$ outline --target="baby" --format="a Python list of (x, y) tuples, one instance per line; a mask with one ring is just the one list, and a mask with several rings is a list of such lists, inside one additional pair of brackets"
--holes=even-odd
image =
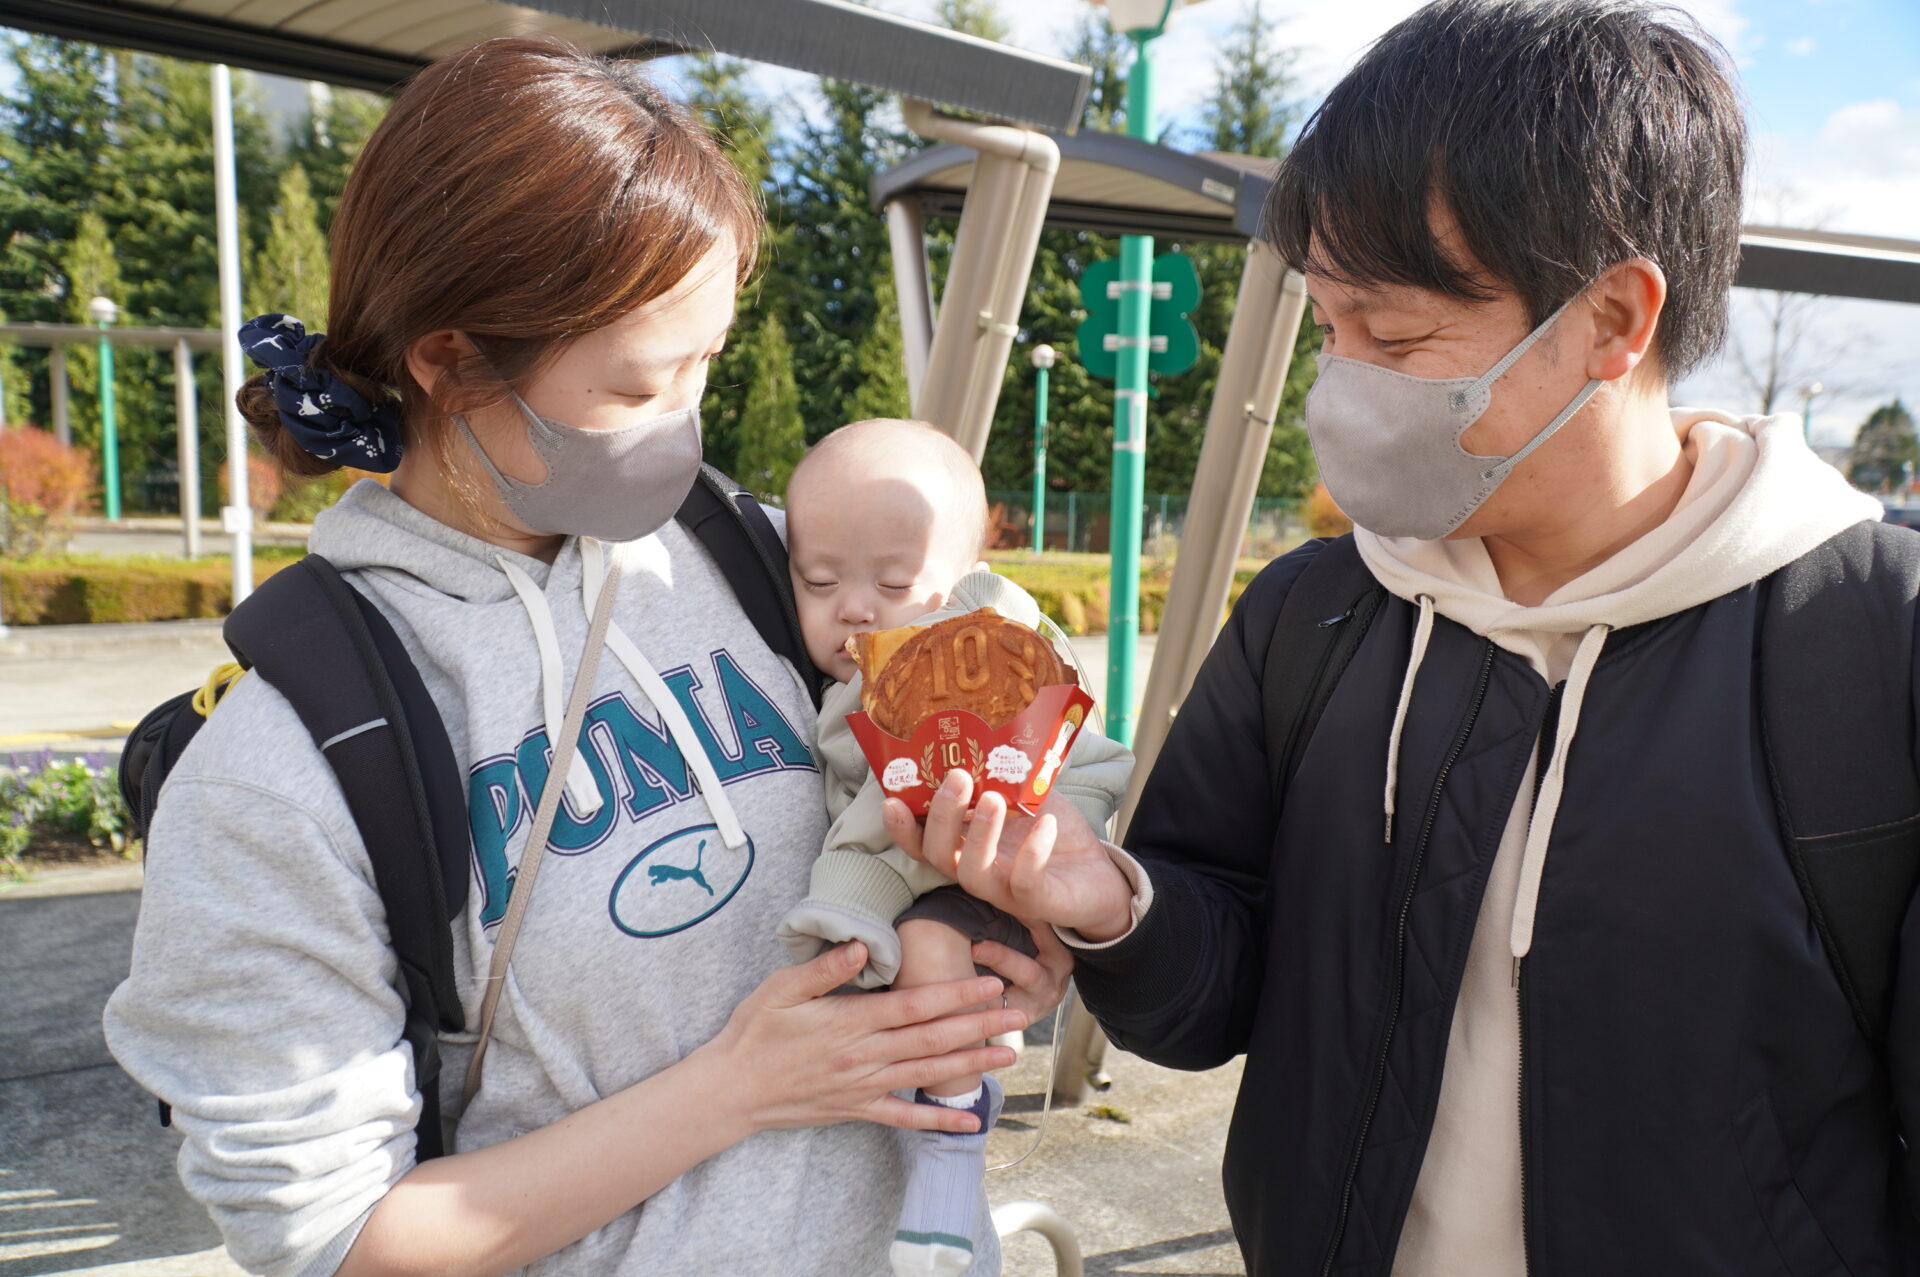
[[(966, 451), (938, 429), (921, 422), (883, 419), (848, 424), (818, 442), (791, 476), (786, 502), (790, 570), (807, 651), (817, 666), (833, 678), (818, 719), (817, 741), (831, 826), (806, 899), (789, 913), (778, 933), (799, 962), (830, 944), (859, 939), (867, 948), (870, 963), (855, 981), (863, 987), (907, 988), (971, 977), (975, 941), (993, 940), (1031, 955), (1036, 951), (1024, 924), (975, 898), (891, 844), (880, 817), (884, 795), (845, 719), (860, 708), (861, 676), (843, 646), (853, 633), (942, 620), (988, 605), (1010, 619), (1037, 627), (1040, 611), (1031, 596), (980, 562), (989, 514), (981, 474)], [(905, 1202), (891, 1257), (896, 1274), (962, 1273), (972, 1264), (974, 1234), (981, 1221), (986, 1134), (997, 1116), (1001, 1097), (996, 1081), (976, 1075), (916, 1094), (915, 1100), (969, 1110), (981, 1120), (978, 1133), (915, 1132)], [(1097, 829), (1104, 829), (1128, 782), (1133, 759), (1124, 747), (1083, 729), (1057, 787)]]

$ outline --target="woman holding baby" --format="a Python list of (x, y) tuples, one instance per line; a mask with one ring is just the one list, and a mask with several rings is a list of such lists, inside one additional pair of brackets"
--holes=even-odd
[[(344, 462), (392, 470), (391, 488), (364, 481), (317, 521), (311, 542), (393, 625), (421, 672), (468, 778), (476, 887), (452, 929), (467, 1024), (499, 987), (481, 1086), (468, 1102), (459, 1090), (475, 1034), (443, 1038), (447, 1157), (415, 1161), (418, 1097), (381, 902), (339, 784), (283, 698), (256, 676), (235, 686), (172, 773), (156, 815), (132, 973), (107, 1007), (108, 1041), (126, 1070), (173, 1109), (183, 1179), (247, 1269), (298, 1274), (416, 1272), (887, 1274), (904, 1180), (898, 1129), (976, 1131), (973, 1112), (894, 1096), (1008, 1065), (1012, 1052), (983, 1044), (1057, 1004), (1070, 962), (1049, 934), (1033, 958), (992, 942), (971, 951), (1001, 978), (968, 975), (905, 990), (828, 998), (868, 965), (859, 942), (790, 966), (775, 927), (805, 895), (826, 831), (808, 688), (758, 637), (713, 562), (673, 518), (699, 463), (697, 405), (761, 233), (755, 198), (702, 130), (632, 68), (538, 42), (498, 40), (429, 66), (400, 95), (353, 170), (332, 231), (331, 332), (323, 342), (290, 319), (249, 326), (251, 348), (272, 367), (242, 399), (257, 434), (291, 471), (317, 475)], [(489, 968), (545, 785), (565, 786), (553, 840), (505, 974)], [(555, 767), (546, 749), (593, 641), (605, 643), (574, 763)], [(998, 1271), (991, 1227), (980, 1219), (972, 1273)], [(621, 873), (658, 847), (650, 875)]]

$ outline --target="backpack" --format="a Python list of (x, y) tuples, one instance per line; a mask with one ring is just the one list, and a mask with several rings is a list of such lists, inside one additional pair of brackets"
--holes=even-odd
[[(379, 610), (325, 558), (311, 554), (267, 579), (227, 617), (222, 633), (240, 667), (257, 672), (290, 702), (339, 781), (368, 853), (398, 962), (406, 1008), (404, 1035), (412, 1050), (422, 1109), (417, 1125), (417, 1158), (423, 1161), (444, 1153), (439, 1115), (439, 1033), (463, 1031), (463, 1013), (453, 970), (451, 923), (466, 905), (470, 872), (465, 780), (437, 709), (404, 646)], [(755, 498), (713, 467), (705, 465), (676, 517), (711, 555), (764, 642), (797, 669), (817, 709), (825, 680), (806, 655), (788, 574), (785, 544)], [(216, 693), (185, 692), (151, 710), (128, 738), (118, 779), (137, 836), (145, 840), (165, 778), (213, 708)], [(170, 1107), (161, 1101), (160, 1121), (170, 1125)]]
[[(1760, 688), (1762, 745), (1779, 824), (1802, 895), (1859, 1029), (1876, 1046), (1886, 1041), (1899, 932), (1920, 878), (1920, 792), (1912, 734), (1915, 599), (1920, 595), (1920, 534), (1889, 524), (1863, 521), (1761, 581), (1762, 616), (1756, 664)], [(1349, 536), (1324, 540), (1283, 603), (1263, 667), (1263, 703), (1275, 801), (1282, 799), (1323, 711), (1386, 597)]]

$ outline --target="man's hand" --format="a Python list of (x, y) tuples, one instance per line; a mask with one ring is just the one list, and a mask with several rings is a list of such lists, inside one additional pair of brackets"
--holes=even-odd
[(933, 800), (923, 828), (897, 798), (883, 804), (884, 824), (897, 846), (958, 882), (968, 893), (1015, 916), (1075, 930), (1095, 943), (1116, 938), (1130, 929), (1133, 888), (1075, 806), (1056, 795), (1046, 801), (1039, 816), (1009, 815), (1004, 798), (990, 791), (968, 812), (973, 786), (967, 771), (950, 771)]

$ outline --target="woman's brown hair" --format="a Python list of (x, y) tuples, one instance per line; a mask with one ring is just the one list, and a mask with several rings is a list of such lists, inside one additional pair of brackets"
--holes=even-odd
[[(546, 40), (498, 38), (435, 62), (409, 81), (369, 139), (344, 189), (330, 235), (329, 331), (310, 362), (339, 376), (372, 401), (400, 397), (410, 448), (444, 441), (444, 418), (504, 398), (577, 337), (602, 328), (669, 291), (725, 236), (738, 248), (740, 280), (753, 266), (762, 221), (757, 198), (702, 126), (659, 91), (634, 63), (598, 58)], [(304, 451), (282, 427), (263, 376), (255, 376), (241, 391), (238, 404), (262, 443), (288, 472), (312, 477), (337, 467)], [(479, 352), (444, 375), (430, 399), (405, 369), (406, 350), (420, 337), (446, 328), (464, 332)]]

